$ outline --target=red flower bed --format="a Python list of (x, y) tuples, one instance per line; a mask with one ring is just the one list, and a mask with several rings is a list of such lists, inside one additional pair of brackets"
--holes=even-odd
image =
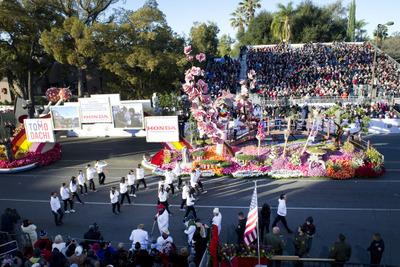
[(373, 168), (374, 164), (372, 163), (367, 164), (369, 165), (363, 166), (362, 166), (356, 169), (356, 176), (361, 177), (377, 177), (381, 176), (387, 172), (383, 166), (381, 168), (381, 172), (379, 173), (375, 172), (375, 171)]
[(50, 150), (42, 154), (43, 153), (32, 152), (28, 152), (26, 157), (23, 158), (18, 160), (15, 160), (9, 164), (7, 160), (4, 160), (0, 161), (0, 168), (12, 168), (19, 167), (35, 163), (39, 163), (39, 166), (44, 166), (56, 161), (57, 160), (61, 158), (61, 150), (62, 146), (60, 144), (56, 143), (53, 149)]

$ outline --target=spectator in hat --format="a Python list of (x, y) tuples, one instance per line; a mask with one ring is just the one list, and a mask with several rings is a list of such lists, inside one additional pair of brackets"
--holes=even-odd
[(214, 216), (212, 220), (212, 224), (218, 227), (218, 234), (220, 234), (221, 230), (222, 214), (220, 213), (219, 208), (215, 207), (217, 208), (214, 208), (213, 212), (213, 216)]
[(87, 253), (86, 252), (83, 248), (82, 246), (77, 246), (75, 249), (74, 253), (70, 258), (70, 264), (76, 264), (80, 267), (83, 267), (87, 265), (85, 265), (86, 257)]
[(164, 227), (162, 230), (162, 234), (157, 239), (157, 249), (160, 251), (162, 251), (162, 247), (170, 247), (173, 242), (173, 238), (170, 236), (170, 232), (169, 232), (168, 228)]
[(168, 230), (169, 224), (169, 216), (167, 211), (166, 210), (164, 205), (162, 204), (161, 204), (156, 208), (158, 209), (158, 213), (155, 216), (155, 220), (157, 220), (158, 227), (160, 232), (160, 234), (162, 234), (162, 230), (163, 228), (167, 228)]
[(52, 245), (53, 243), (47, 236), (47, 232), (45, 230), (41, 230), (39, 236), (41, 238), (34, 243), (34, 248), (38, 248), (40, 243), (44, 241), (45, 243), (46, 241), (46, 249), (50, 250), (52, 249)]
[(148, 236), (148, 232), (143, 229), (145, 229), (145, 225), (143, 224), (139, 224), (137, 228), (138, 229), (133, 230), (129, 239), (131, 242), (132, 240), (132, 249), (135, 249), (135, 244), (138, 243), (139, 243), (142, 249), (147, 250), (148, 246), (148, 241), (149, 237)]

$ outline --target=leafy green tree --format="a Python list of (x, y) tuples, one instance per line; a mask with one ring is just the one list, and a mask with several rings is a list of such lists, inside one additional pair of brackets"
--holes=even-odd
[(282, 5), (284, 4), (278, 3), (277, 6), (279, 10), (279, 11), (274, 14), (274, 19), (271, 24), (271, 29), (276, 37), (279, 37), (281, 43), (284, 39), (288, 43), (290, 43), (291, 37), (290, 32), (291, 34), (290, 27), (290, 18), (293, 14), (294, 10), (293, 9), (293, 2), (289, 2), (287, 6)]
[(220, 31), (216, 23), (212, 22), (205, 23), (195, 22), (190, 31), (190, 41), (192, 46), (192, 50), (197, 54), (201, 51), (209, 58), (217, 55), (218, 44), (218, 40), (217, 35)]
[(293, 43), (320, 42), (343, 41), (345, 36), (347, 22), (345, 9), (342, 6), (340, 1), (321, 7), (314, 5), (312, 1), (308, 0), (303, 2), (297, 6), (291, 24), (291, 31), (293, 36), (292, 41)]
[(272, 14), (266, 11), (261, 11), (250, 23), (246, 32), (241, 36), (239, 40), (241, 44), (250, 45), (255, 45), (268, 44), (272, 43), (273, 39), (271, 29), (271, 25), (273, 18)]
[[(373, 32), (374, 39), (375, 41), (377, 37), (378, 39), (378, 43), (380, 43), (385, 39), (388, 37), (388, 27), (385, 25), (379, 25)], [(378, 30), (378, 35), (377, 33)]]
[(218, 51), (218, 56), (221, 57), (225, 56), (226, 55), (232, 56), (232, 51), (231, 46), (235, 41), (229, 35), (224, 34), (219, 40)]
[(241, 2), (239, 2), (239, 6), (243, 11), (244, 9), (245, 16), (246, 25), (247, 24), (254, 18), (256, 9), (262, 8), (261, 7), (260, 0), (244, 0)]
[[(111, 52), (103, 53), (100, 59), (100, 66), (109, 72), (108, 76), (116, 75), (112, 82), (106, 83), (113, 91), (121, 94), (121, 98), (125, 99), (146, 98), (150, 97), (153, 92), (168, 92), (180, 86), (183, 67), (187, 62), (181, 53), (184, 45), (184, 40), (176, 36), (166, 22), (165, 16), (158, 8), (158, 4), (153, 0), (148, 0), (141, 8), (136, 11), (123, 14), (125, 18), (119, 27), (107, 38), (111, 42), (106, 44)], [(112, 48), (115, 44), (117, 49)]]
[(51, 54), (55, 59), (62, 63), (67, 63), (77, 68), (78, 72), (78, 94), (81, 98), (84, 94), (84, 82), (86, 69), (97, 66), (97, 60), (100, 54), (104, 52), (101, 48), (103, 46), (101, 33), (96, 32), (98, 27), (104, 29), (100, 24), (99, 19), (100, 15), (108, 8), (119, 0), (54, 0), (58, 5), (62, 13), (65, 17), (63, 24), (59, 26), (52, 27), (50, 31), (44, 31), (42, 34), (42, 42), (45, 47), (47, 52)]
[(353, 42), (354, 42), (355, 36), (355, 26), (356, 20), (355, 16), (356, 6), (355, 0), (353, 0), (353, 1), (350, 6), (349, 13), (349, 17), (348, 21), (347, 28), (346, 36), (348, 41)]
[[(29, 98), (34, 104), (34, 88), (41, 77), (47, 72), (54, 61), (48, 57), (39, 41), (41, 32), (47, 29), (52, 25), (57, 25), (62, 18), (51, 0), (2, 0), (0, 4), (0, 59), (3, 63), (0, 67), (0, 77), (7, 77), (8, 82), (11, 90), (26, 99)], [(15, 85), (20, 88), (18, 92)]]
[(393, 36), (393, 35), (383, 40), (381, 49), (390, 56), (394, 59), (398, 61), (400, 60), (400, 36)]
[(360, 19), (362, 20), (357, 20), (355, 23), (355, 41), (359, 42), (361, 41), (365, 41), (368, 39), (367, 32), (365, 28), (365, 27), (368, 23), (365, 22), (364, 19)]

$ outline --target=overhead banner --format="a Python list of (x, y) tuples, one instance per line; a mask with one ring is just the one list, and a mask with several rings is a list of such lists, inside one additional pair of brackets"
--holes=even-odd
[(51, 119), (25, 119), (24, 122), (25, 129), (28, 142), (55, 142)]
[(146, 117), (146, 142), (179, 142), (178, 116), (161, 116), (159, 117)]
[(143, 111), (142, 104), (126, 104), (122, 105), (123, 104), (116, 106), (112, 106), (113, 119), (114, 123), (114, 128), (139, 129), (143, 129), (144, 128), (143, 117)]
[(64, 130), (68, 129), (71, 130), (76, 129), (80, 129), (79, 110), (78, 106), (53, 106), (55, 107), (50, 107), (50, 111), (53, 124), (53, 129), (56, 130)]
[(109, 97), (103, 98), (80, 98), (79, 100), (81, 115), (81, 123), (111, 123), (112, 121), (110, 102)]

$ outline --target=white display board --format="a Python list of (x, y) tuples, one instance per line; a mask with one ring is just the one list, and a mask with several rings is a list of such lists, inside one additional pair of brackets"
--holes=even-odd
[(152, 100), (146, 99), (148, 100), (144, 99), (145, 100), (124, 100), (119, 102), (122, 104), (142, 104), (142, 107), (143, 111), (152, 110), (151, 101)]
[(112, 105), (116, 105), (120, 104), (120, 94), (94, 94), (89, 97), (94, 98), (109, 98), (111, 106)]
[(52, 125), (52, 120), (49, 118), (45, 119), (25, 119), (24, 122), (25, 129), (28, 142), (55, 142), (55, 140)]
[(179, 138), (178, 117), (176, 116), (160, 116), (158, 117), (145, 117), (146, 121), (146, 142), (179, 142)]
[(111, 123), (112, 121), (111, 109), (109, 97), (99, 98), (80, 98), (79, 100), (81, 116), (81, 123)]
[(127, 104), (115, 106), (112, 106), (113, 119), (114, 123), (114, 128), (138, 129), (142, 129), (144, 128), (143, 115), (143, 108), (141, 103), (136, 103), (138, 104)]

